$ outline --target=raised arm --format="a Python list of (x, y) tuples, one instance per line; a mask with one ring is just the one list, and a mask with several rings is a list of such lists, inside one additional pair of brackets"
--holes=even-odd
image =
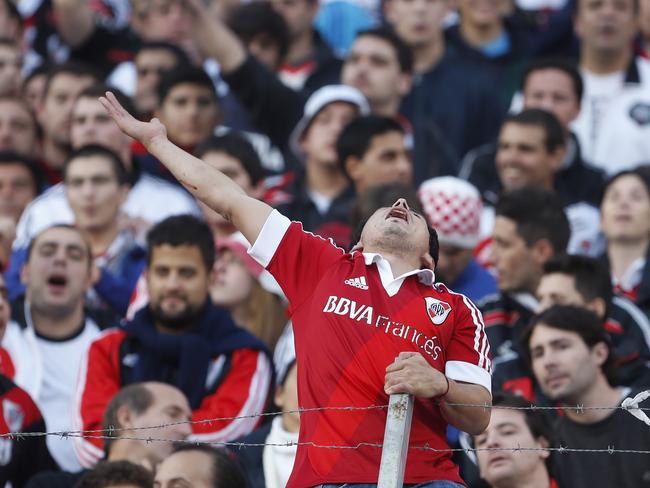
[(89, 38), (96, 28), (95, 19), (95, 14), (91, 8), (89, 0), (54, 0), (53, 5), (56, 21), (56, 27), (59, 34), (66, 43), (73, 48), (80, 46)]
[(251, 243), (255, 242), (268, 216), (273, 208), (261, 201), (248, 196), (241, 188), (226, 175), (178, 147), (168, 140), (165, 127), (156, 117), (149, 122), (138, 121), (122, 107), (112, 93), (107, 92), (106, 97), (100, 97), (100, 101), (121, 130), (128, 135), (140, 141), (150, 153), (165, 165), (184, 187), (197, 198), (229, 220)]

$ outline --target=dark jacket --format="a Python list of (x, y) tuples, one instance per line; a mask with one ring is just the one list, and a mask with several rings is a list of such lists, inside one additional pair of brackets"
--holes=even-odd
[[(599, 207), (604, 183), (604, 174), (601, 170), (590, 165), (582, 159), (579, 142), (572, 133), (568, 149), (572, 155), (570, 163), (555, 174), (554, 185), (557, 192), (564, 200), (567, 205), (582, 202), (586, 202)], [(463, 160), (459, 176), (476, 186), (485, 201), (493, 205), (495, 204), (502, 189), (497, 172), (495, 163), (497, 148), (495, 143), (489, 143), (469, 152)]]
[(310, 96), (313, 92), (322, 87), (327, 85), (340, 83), (340, 74), (342, 66), (342, 61), (334, 55), (334, 52), (316, 29), (314, 28), (313, 33), (314, 53), (313, 60), (316, 64), (315, 68), (306, 80), (301, 93), (306, 97)]
[(497, 85), (501, 108), (504, 113), (508, 111), (513, 95), (519, 90), (523, 72), (529, 60), (527, 41), (526, 37), (517, 24), (506, 19), (504, 23), (504, 29), (510, 44), (508, 51), (496, 57), (489, 57), (479, 50), (467, 43), (460, 31), (459, 25), (450, 26), (445, 32), (446, 45), (448, 49), (452, 50), (458, 55), (469, 61), (475, 62), (478, 66), (485, 64), (493, 70), (498, 81)]
[(400, 112), (408, 118), (414, 127), (433, 122), (440, 130), (444, 138), (453, 149), (458, 161), (470, 150), (492, 141), (496, 138), (504, 113), (492, 91), (497, 82), (496, 77), (485, 67), (479, 67), (474, 63), (452, 53), (447, 52), (441, 61), (428, 72), (414, 76), (412, 89), (402, 102)]
[[(356, 192), (351, 184), (345, 189), (333, 200), (329, 209), (325, 214), (321, 214), (308, 194), (304, 171), (299, 171), (293, 181), (283, 190), (284, 202), (277, 205), (278, 211), (290, 219), (301, 222), (305, 230), (318, 234), (325, 238), (332, 237), (339, 246), (346, 247), (345, 236), (348, 242), (353, 229), (349, 227), (350, 217), (356, 196)], [(335, 229), (331, 224), (339, 224)]]

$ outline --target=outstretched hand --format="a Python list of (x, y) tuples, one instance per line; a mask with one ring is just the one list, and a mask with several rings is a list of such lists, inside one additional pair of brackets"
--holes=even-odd
[(165, 127), (157, 118), (153, 118), (150, 122), (145, 122), (137, 120), (127, 111), (123, 107), (111, 92), (106, 92), (106, 97), (99, 97), (100, 102), (121, 130), (126, 134), (141, 142), (147, 149), (151, 143), (158, 139), (166, 139), (167, 136)]

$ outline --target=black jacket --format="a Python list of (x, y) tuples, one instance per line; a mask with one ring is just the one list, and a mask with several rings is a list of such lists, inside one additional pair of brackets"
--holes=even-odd
[[(554, 185), (557, 192), (564, 200), (567, 205), (582, 202), (586, 202), (598, 207), (599, 206), (604, 183), (604, 174), (601, 170), (590, 165), (582, 159), (579, 143), (575, 135), (571, 134), (571, 142), (567, 149), (572, 155), (570, 163), (558, 171), (555, 176)], [(482, 146), (468, 153), (462, 163), (459, 176), (476, 186), (485, 201), (493, 205), (495, 204), (502, 189), (497, 172), (495, 160), (497, 149), (496, 144), (492, 143)]]

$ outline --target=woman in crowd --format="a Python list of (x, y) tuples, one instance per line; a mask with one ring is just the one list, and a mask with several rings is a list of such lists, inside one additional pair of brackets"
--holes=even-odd
[(607, 240), (607, 245), (605, 257), (609, 264), (615, 291), (628, 297), (648, 313), (650, 309), (650, 269), (648, 256), (650, 251), (650, 167), (641, 167), (636, 169), (621, 172), (615, 175), (606, 183), (600, 209), (601, 213), (601, 229)]
[(247, 254), (248, 244), (241, 234), (237, 233), (230, 236), (217, 239), (217, 248), (218, 254), (214, 269), (215, 275), (210, 294), (214, 303), (228, 310), (236, 322), (264, 341), (272, 352), (287, 322), (286, 307), (282, 291), (271, 275)]

